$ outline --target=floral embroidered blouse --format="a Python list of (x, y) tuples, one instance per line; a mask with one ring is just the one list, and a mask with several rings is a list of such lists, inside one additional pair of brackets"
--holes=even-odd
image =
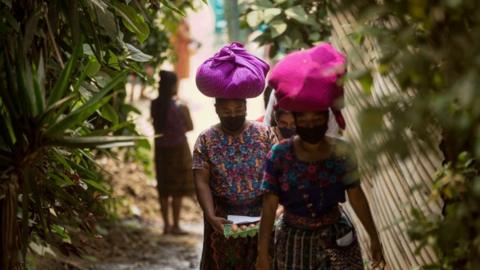
[(263, 175), (263, 169), (267, 154), (276, 141), (275, 136), (269, 128), (257, 122), (249, 122), (250, 124), (242, 133), (237, 136), (232, 136), (225, 133), (218, 127), (211, 127), (200, 134), (194, 146), (193, 159), (193, 169), (208, 169), (210, 172), (210, 186), (214, 198), (218, 199), (229, 204), (240, 205), (260, 199), (263, 194), (261, 187)]
[(337, 204), (346, 201), (345, 192), (348, 189), (359, 185), (359, 180), (356, 163), (351, 154), (351, 148), (347, 142), (337, 139), (328, 137), (333, 149), (331, 156), (326, 159), (316, 162), (308, 162), (297, 159), (294, 152), (293, 139), (285, 140), (273, 147), (269, 154), (265, 165), (263, 187), (266, 192), (271, 192), (279, 197), (279, 202), (285, 207), (285, 215), (294, 216), (300, 218), (314, 219), (328, 214), (339, 205)]

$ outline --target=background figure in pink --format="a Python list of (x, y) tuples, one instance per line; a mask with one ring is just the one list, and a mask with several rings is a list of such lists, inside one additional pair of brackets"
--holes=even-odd
[(191, 53), (190, 48), (190, 44), (195, 43), (197, 48), (201, 45), (192, 39), (190, 33), (190, 28), (187, 21), (182, 18), (175, 34), (172, 39), (172, 43), (176, 54), (176, 60), (174, 63), (174, 70), (177, 75), (179, 80), (187, 78), (190, 76), (190, 59)]
[[(189, 147), (185, 133), (192, 130), (193, 126), (188, 107), (176, 98), (178, 87), (178, 78), (173, 72), (161, 70), (160, 77), (159, 97), (151, 102), (151, 113), (155, 134), (161, 134), (162, 136), (155, 139), (155, 161), (157, 185), (162, 215), (165, 224), (164, 229), (164, 234), (186, 234), (179, 226), (179, 221), (182, 199), (185, 196), (193, 195), (194, 189), (192, 166), (192, 159)], [(170, 222), (169, 213), (170, 208), (173, 210), (173, 222)]]

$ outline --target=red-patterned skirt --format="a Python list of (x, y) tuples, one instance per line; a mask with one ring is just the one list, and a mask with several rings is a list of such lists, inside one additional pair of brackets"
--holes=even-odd
[[(255, 269), (255, 263), (257, 256), (257, 244), (258, 236), (243, 238), (225, 238), (223, 234), (216, 232), (208, 222), (205, 222), (204, 239), (200, 269), (205, 270), (246, 270)], [(226, 205), (215, 199), (215, 211), (217, 216), (225, 217), (230, 214), (238, 215), (259, 216), (261, 211), (261, 197), (258, 200), (239, 206)]]

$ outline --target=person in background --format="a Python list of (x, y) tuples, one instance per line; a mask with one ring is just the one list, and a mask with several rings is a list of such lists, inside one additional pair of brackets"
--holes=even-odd
[(292, 113), (277, 107), (276, 102), (275, 92), (271, 86), (268, 86), (266, 92), (268, 89), (269, 95), (264, 95), (265, 109), (265, 116), (256, 121), (262, 122), (266, 125), (271, 127), (275, 133), (279, 141), (289, 138), (295, 134), (295, 124), (294, 119)]
[[(193, 195), (194, 189), (191, 153), (185, 133), (194, 129), (188, 107), (176, 97), (178, 89), (178, 78), (174, 72), (162, 70), (160, 73), (159, 96), (151, 102), (151, 116), (153, 120), (153, 126), (156, 134), (161, 134), (161, 136), (155, 139), (155, 161), (157, 185), (162, 216), (164, 223), (164, 234), (186, 234), (186, 232), (180, 228), (179, 222), (183, 197)], [(170, 222), (170, 208), (174, 219)]]
[[(193, 50), (200, 49), (201, 43), (195, 40), (191, 36), (190, 31), (190, 27), (186, 19), (182, 19), (179, 24), (175, 33), (173, 36), (171, 41), (176, 54), (176, 59), (174, 63), (174, 68), (175, 72), (180, 80), (184, 79), (189, 78), (190, 74), (190, 58)], [(192, 43), (196, 47), (192, 50), (191, 48)]]
[[(347, 142), (335, 137), (326, 136), (330, 111), (332, 111), (339, 126), (344, 130), (345, 122), (338, 105), (343, 96), (343, 88), (338, 84), (345, 71), (345, 57), (330, 45), (325, 43), (308, 50), (293, 53), (288, 55), (275, 66), (270, 76), (269, 84), (276, 89), (277, 107), (293, 112), (297, 135), (274, 146), (268, 155), (264, 170), (263, 188), (265, 189), (258, 246), (257, 270), (276, 269), (303, 269), (346, 270), (363, 269), (363, 262), (355, 228), (346, 214), (341, 211), (340, 203), (345, 203), (347, 195), (350, 204), (365, 228), (371, 239), (370, 249), (375, 267), (384, 265), (381, 245), (365, 195), (361, 187), (355, 159), (352, 154), (352, 148)], [(272, 231), (278, 204), (283, 205), (284, 211), (280, 226), (276, 229), (273, 261), (269, 254)]]
[(193, 154), (193, 166), (197, 195), (204, 214), (205, 224), (203, 249), (200, 269), (209, 270), (223, 270), (236, 269), (249, 270), (255, 268), (257, 237), (237, 238), (226, 239), (224, 235), (224, 224), (229, 223), (226, 215), (260, 216), (263, 192), (261, 188), (264, 161), (268, 152), (276, 141), (275, 136), (269, 128), (258, 122), (246, 120), (246, 99), (255, 97), (261, 94), (265, 85), (265, 76), (268, 71), (269, 67), (264, 61), (248, 53), (240, 43), (233, 43), (224, 47), (216, 54), (201, 65), (197, 72), (196, 81), (198, 89), (206, 96), (215, 98), (215, 110), (221, 122), (200, 133), (196, 142)]
[(295, 120), (293, 115), (291, 112), (278, 108), (274, 110), (275, 127), (273, 125), (273, 129), (279, 141), (283, 141), (282, 140), (291, 138), (295, 133)]

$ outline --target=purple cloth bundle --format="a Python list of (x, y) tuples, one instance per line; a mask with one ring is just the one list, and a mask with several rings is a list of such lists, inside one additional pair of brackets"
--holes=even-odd
[(260, 95), (263, 91), (265, 87), (265, 78), (270, 66), (264, 61), (246, 51), (242, 44), (235, 42), (225, 46), (217, 53), (212, 57), (207, 60), (198, 68), (196, 76), (196, 83), (199, 90), (205, 95), (209, 97), (229, 99), (241, 99), (252, 98)]

